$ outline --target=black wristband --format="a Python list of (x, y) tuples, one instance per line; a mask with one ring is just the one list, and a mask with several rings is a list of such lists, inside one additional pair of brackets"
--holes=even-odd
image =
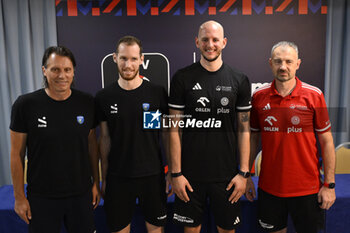
[(182, 172), (177, 172), (179, 173), (171, 173), (171, 177), (173, 178), (177, 177), (182, 176)]
[(244, 177), (245, 178), (249, 178), (251, 176), (250, 172), (244, 172), (239, 169), (238, 172), (238, 174)]

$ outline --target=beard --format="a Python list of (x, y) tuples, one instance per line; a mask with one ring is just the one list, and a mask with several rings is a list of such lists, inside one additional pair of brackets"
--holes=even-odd
[(221, 50), (218, 51), (216, 56), (213, 58), (209, 58), (205, 56), (205, 51), (204, 53), (201, 49), (201, 54), (206, 61), (211, 62), (215, 61), (219, 58), (221, 54)]
[(215, 57), (211, 59), (207, 58), (204, 54), (202, 54), (203, 58), (207, 61), (209, 62), (213, 62), (213, 61), (217, 60), (220, 55), (219, 53), (216, 57)]
[(136, 70), (135, 70), (134, 74), (130, 75), (132, 76), (128, 76), (124, 75), (124, 73), (119, 71), (118, 69), (119, 76), (125, 80), (129, 81), (132, 80), (137, 76), (138, 76), (139, 72), (139, 69), (138, 69)]

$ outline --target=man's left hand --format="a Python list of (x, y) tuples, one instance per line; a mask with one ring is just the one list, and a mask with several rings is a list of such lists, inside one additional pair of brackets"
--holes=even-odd
[(335, 189), (331, 189), (324, 186), (322, 186), (318, 194), (318, 201), (320, 204), (320, 208), (328, 210), (334, 203), (336, 199)]
[(230, 190), (234, 185), (234, 189), (232, 193), (229, 198), (229, 200), (232, 204), (238, 201), (240, 197), (244, 194), (246, 189), (247, 179), (242, 176), (237, 174), (230, 182), (227, 187), (226, 190)]
[(171, 175), (169, 171), (166, 175), (166, 190), (165, 190), (168, 197), (170, 197), (173, 193), (173, 191), (171, 181)]

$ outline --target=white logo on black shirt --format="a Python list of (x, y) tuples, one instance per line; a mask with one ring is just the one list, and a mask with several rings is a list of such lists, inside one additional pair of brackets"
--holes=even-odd
[(42, 118), (38, 118), (38, 126), (39, 128), (46, 127), (47, 127), (47, 123), (46, 118), (44, 115)]
[(261, 227), (266, 229), (270, 229), (274, 228), (274, 226), (270, 224), (262, 222), (260, 218), (259, 221), (259, 225), (260, 223)]
[(110, 113), (113, 114), (118, 113), (118, 109), (117, 104), (112, 105), (110, 106), (111, 110)]
[(165, 215), (157, 217), (158, 220), (162, 220), (166, 218), (167, 216), (168, 215)]
[(230, 86), (222, 86), (218, 85), (220, 86), (216, 86), (215, 90), (218, 91), (227, 92), (231, 92), (232, 91), (232, 87)]
[(227, 106), (229, 102), (229, 99), (226, 97), (221, 98), (221, 101), (220, 101), (222, 105), (223, 106)]
[(210, 102), (208, 98), (205, 97), (201, 97), (196, 101), (202, 104), (204, 108), (205, 106), (206, 108), (206, 103), (209, 103)]
[(195, 90), (202, 90), (202, 89), (199, 83), (196, 83), (193, 87), (192, 89)]

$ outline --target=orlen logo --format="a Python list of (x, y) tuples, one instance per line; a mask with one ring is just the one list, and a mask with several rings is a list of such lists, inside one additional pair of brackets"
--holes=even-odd
[(271, 126), (273, 126), (273, 122), (277, 122), (277, 119), (273, 116), (268, 116), (264, 121), (268, 122)]
[(264, 130), (270, 132), (278, 132), (279, 130), (279, 128), (277, 127), (273, 127), (275, 121), (276, 123), (277, 121), (277, 119), (273, 116), (267, 116), (264, 121), (268, 123), (271, 127), (264, 127)]

